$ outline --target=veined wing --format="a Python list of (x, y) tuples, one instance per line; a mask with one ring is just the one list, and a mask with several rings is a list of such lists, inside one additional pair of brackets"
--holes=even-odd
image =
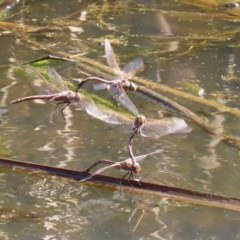
[(94, 101), (93, 103), (89, 104), (88, 105), (86, 109), (87, 113), (93, 117), (105, 122), (111, 125), (120, 125), (118, 126), (126, 125), (126, 130), (122, 131), (125, 132), (130, 132), (131, 130), (131, 126), (133, 123), (134, 122), (130, 119), (122, 115), (116, 113), (116, 111), (114, 111), (104, 106), (100, 105), (96, 105)]
[[(95, 172), (90, 176), (80, 181), (84, 181), (89, 179), (98, 174), (102, 173), (102, 172), (107, 170), (108, 169), (114, 167), (118, 167), (121, 171), (121, 163), (128, 161), (132, 161), (132, 159), (130, 158), (127, 159), (121, 162), (117, 162), (115, 163), (102, 168), (101, 168)], [(160, 153), (164, 150), (162, 149), (158, 149), (160, 150), (157, 150), (153, 152), (146, 154), (135, 157), (134, 158), (135, 161), (137, 162), (144, 159), (149, 156), (152, 155), (159, 153)]]
[[(107, 89), (111, 86), (113, 88), (118, 88), (118, 86), (121, 86), (121, 80), (109, 80), (111, 81), (105, 80), (104, 79), (102, 80), (106, 82), (102, 83), (104, 82), (100, 83), (98, 83), (93, 85), (94, 90), (98, 91), (99, 90)], [(118, 90), (116, 89), (116, 91), (120, 91)]]
[(116, 61), (114, 52), (112, 48), (111, 44), (108, 39), (105, 39), (104, 43), (105, 51), (105, 55), (108, 65), (114, 69), (114, 72), (119, 79), (122, 77), (122, 73)]
[(49, 78), (53, 86), (55, 86), (58, 90), (59, 91), (67, 91), (69, 90), (67, 85), (66, 84), (62, 79), (59, 74), (58, 74), (54, 68), (50, 68), (49, 66), (48, 71)]
[(59, 92), (59, 90), (48, 81), (45, 78), (40, 72), (35, 69), (30, 67), (26, 67), (26, 71), (27, 75), (30, 80), (33, 87), (38, 94), (43, 94), (41, 95), (50, 94), (54, 94)]
[[(174, 117), (159, 119), (147, 119), (142, 130), (141, 131), (141, 135), (145, 137), (155, 138), (159, 138), (166, 135), (173, 134), (188, 133), (192, 130), (186, 123), (183, 119)], [(106, 107), (100, 105), (92, 104), (87, 109), (88, 114), (98, 119), (107, 123), (111, 127), (121, 132), (126, 133), (130, 133), (134, 124), (134, 118), (128, 115), (121, 114)]]
[(105, 83), (97, 83), (99, 84), (94, 84), (93, 87), (94, 90), (97, 91), (102, 90), (107, 88), (109, 86)]
[(171, 118), (166, 118), (157, 120), (153, 119), (150, 119), (146, 121), (144, 129), (141, 130), (141, 135), (145, 137), (159, 138), (165, 135), (174, 134), (187, 133), (191, 132), (192, 129), (189, 127), (183, 119), (175, 117), (169, 117)]
[(137, 57), (133, 59), (133, 60), (126, 64), (122, 70), (122, 79), (127, 79), (127, 80), (132, 78), (136, 73), (143, 70), (144, 68), (144, 63), (142, 58), (141, 57)]
[(136, 116), (139, 114), (138, 109), (136, 107), (128, 97), (125, 91), (120, 84), (117, 88), (115, 85), (109, 85), (108, 88), (108, 90), (113, 99), (121, 105), (128, 110), (133, 114)]
[(80, 101), (78, 104), (78, 107), (80, 107), (80, 109), (85, 109), (89, 115), (94, 115), (90, 113), (92, 113), (97, 114), (98, 108), (95, 103), (91, 96), (81, 94)]

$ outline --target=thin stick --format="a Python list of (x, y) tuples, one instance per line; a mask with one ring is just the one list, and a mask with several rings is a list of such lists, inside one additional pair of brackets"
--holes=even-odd
[[(142, 183), (141, 187), (136, 184), (132, 181), (135, 187), (132, 191), (132, 193), (140, 194), (144, 195), (149, 194), (154, 194), (159, 197), (166, 197), (174, 200), (181, 201), (193, 204), (198, 204), (203, 206), (207, 206), (235, 211), (240, 211), (240, 199), (235, 197), (219, 195), (209, 192), (203, 192), (170, 186), (167, 185), (155, 184), (147, 182)], [(62, 177), (69, 179), (80, 180), (86, 178), (87, 173), (85, 172), (69, 169), (63, 168), (59, 168), (51, 166), (33, 163), (32, 162), (16, 161), (18, 160), (0, 158), (0, 164), (4, 166), (10, 171), (11, 169), (15, 172), (19, 172), (22, 174), (26, 174), (30, 172), (33, 174), (44, 176), (46, 174)], [(119, 179), (110, 176), (98, 175), (92, 179), (94, 186), (98, 186), (102, 188), (111, 186), (119, 183)], [(128, 185), (127, 181), (122, 181), (122, 188)], [(128, 186), (124, 190), (129, 191)]]
[(134, 232), (137, 228), (141, 221), (145, 213), (145, 210), (142, 210), (142, 213), (138, 220), (138, 221), (132, 231)]
[(138, 87), (137, 92), (139, 94), (149, 99), (150, 99), (159, 104), (159, 103), (172, 110), (178, 110), (179, 113), (183, 116), (188, 118), (192, 120), (204, 130), (209, 133), (218, 137), (222, 141), (223, 141), (228, 144), (235, 147), (240, 148), (240, 138), (235, 137), (230, 135), (225, 134), (227, 133), (222, 133), (218, 131), (214, 128), (210, 126), (206, 123), (204, 119), (201, 118), (193, 112), (170, 99), (160, 94), (148, 89), (144, 87)]

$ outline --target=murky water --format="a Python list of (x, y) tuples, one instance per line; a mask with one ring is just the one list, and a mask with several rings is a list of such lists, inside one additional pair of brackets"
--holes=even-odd
[[(78, 54), (106, 65), (103, 50), (100, 42), (107, 37), (117, 40), (113, 47), (117, 58), (122, 66), (136, 56), (143, 56), (146, 68), (137, 76), (197, 95), (201, 88), (205, 90), (203, 97), (235, 108), (239, 107), (239, 78), (238, 35), (230, 32), (237, 29), (238, 23), (220, 16), (221, 10), (211, 9), (206, 10), (176, 1), (33, 1), (26, 1), (11, 6), (3, 15), (3, 21), (29, 25), (27, 30), (3, 24), (0, 38), (1, 52), (1, 65), (9, 64), (14, 65), (47, 55), (43, 48), (51, 48), (53, 53), (66, 52), (71, 55)], [(2, 167), (0, 175), (0, 200), (1, 204), (0, 227), (0, 239), (169, 239), (240, 239), (239, 221), (240, 213), (216, 208), (177, 202), (173, 200), (149, 195), (134, 194), (116, 189), (107, 189), (76, 182), (68, 179)], [(127, 146), (129, 134), (122, 133), (103, 122), (88, 115), (85, 110), (81, 111), (72, 106), (65, 109), (66, 124), (60, 113), (55, 113), (55, 105), (46, 101), (31, 101), (12, 105), (8, 104), (13, 99), (36, 94), (30, 80), (14, 66), (0, 68), (0, 106), (1, 156), (19, 160), (78, 170), (84, 169), (96, 160), (104, 158), (116, 161), (128, 158)], [(202, 191), (240, 197), (238, 190), (239, 180), (239, 150), (220, 141), (203, 130), (192, 121), (185, 118), (188, 125), (193, 129), (191, 133), (166, 136), (156, 139), (137, 137), (134, 142), (134, 154), (140, 155), (165, 147), (164, 154), (152, 156), (141, 162), (141, 177), (146, 181)], [(169, 97), (207, 119), (208, 123), (220, 131), (239, 137), (239, 116), (186, 99), (164, 93)], [(147, 118), (159, 119), (174, 114), (160, 106), (133, 94), (128, 95), (137, 107)], [(65, 77), (80, 77), (76, 70), (70, 69), (59, 72)], [(122, 177), (123, 173), (110, 168), (106, 174)], [(48, 26), (49, 30), (37, 31), (36, 27)], [(110, 101), (109, 96), (103, 91), (100, 95)], [(93, 92), (91, 86), (86, 86), (87, 91)]]

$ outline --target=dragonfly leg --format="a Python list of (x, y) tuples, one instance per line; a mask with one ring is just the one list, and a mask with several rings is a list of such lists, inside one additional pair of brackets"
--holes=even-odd
[(61, 109), (61, 113), (65, 121), (65, 115), (64, 117), (63, 111), (69, 104), (70, 106), (70, 102), (69, 102)]
[[(133, 188), (132, 184), (129, 182), (130, 178), (131, 178), (136, 181), (138, 182), (139, 186), (141, 186), (141, 183), (134, 178), (133, 176), (133, 172), (131, 171), (132, 172), (128, 172), (130, 173), (128, 178), (128, 182), (132, 187)], [(140, 180), (142, 180), (140, 175), (137, 173), (138, 176)], [(124, 177), (127, 176), (126, 174)]]
[(66, 120), (64, 114), (63, 115), (63, 111), (70, 103), (71, 102), (62, 101), (64, 102), (60, 102), (56, 104), (56, 112), (58, 109), (58, 105), (66, 103), (66, 105), (62, 108), (61, 109), (61, 113), (64, 119), (65, 120)]
[(122, 180), (127, 177), (128, 174), (130, 174), (130, 172), (128, 172), (120, 179)]
[(128, 178), (128, 182), (129, 184), (132, 188), (133, 190), (133, 185), (131, 184), (129, 180), (130, 180), (131, 177), (133, 180), (133, 175), (132, 171), (130, 172), (128, 173), (130, 173)]
[[(139, 178), (138, 184), (139, 184), (140, 187), (141, 185), (140, 181), (142, 181), (142, 179), (139, 173), (136, 173)], [(135, 180), (134, 177), (133, 179)], [(137, 180), (136, 179), (136, 181), (137, 181)]]
[(114, 107), (118, 108), (118, 106), (117, 102), (113, 96), (111, 98), (113, 106), (116, 106)]
[(61, 104), (67, 103), (64, 101), (62, 102), (60, 102), (56, 104), (56, 112), (58, 112), (58, 106)]
[[(132, 175), (132, 171), (128, 172), (120, 179), (122, 180), (128, 176), (129, 174), (128, 181), (129, 185), (133, 188), (132, 184), (129, 182), (129, 180)], [(120, 185), (122, 185), (121, 182), (120, 180)]]
[[(131, 172), (127, 172), (121, 179), (119, 183), (122, 188), (122, 182), (121, 182), (125, 177), (126, 179), (126, 176)], [(116, 185), (113, 185), (115, 186), (111, 187), (112, 190)], [(131, 184), (130, 183), (130, 185), (131, 185)]]

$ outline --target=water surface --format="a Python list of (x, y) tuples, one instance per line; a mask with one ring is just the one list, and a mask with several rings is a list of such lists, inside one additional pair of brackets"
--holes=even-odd
[[(146, 69), (137, 76), (197, 95), (201, 88), (205, 90), (203, 97), (235, 108), (239, 108), (239, 79), (238, 34), (231, 33), (239, 24), (225, 17), (220, 17), (220, 13), (225, 13), (224, 9), (206, 9), (174, 1), (73, 1), (26, 1), (14, 5), (3, 15), (3, 21), (28, 25), (34, 32), (4, 26), (0, 39), (1, 51), (1, 64), (15, 65), (46, 55), (44, 48), (50, 48), (57, 53), (63, 51), (71, 55), (79, 54), (94, 61), (105, 64), (103, 49), (100, 43), (106, 38), (114, 39), (113, 48), (121, 67), (135, 56), (143, 56)], [(0, 232), (0, 239), (239, 239), (239, 213), (220, 209), (179, 202), (169, 199), (123, 192), (119, 189), (110, 189), (100, 188), (58, 177), (2, 168), (0, 176), (1, 225)], [(1, 140), (3, 144), (2, 156), (20, 160), (60, 167), (82, 170), (98, 159), (104, 158), (119, 161), (128, 158), (127, 144), (129, 136), (90, 116), (84, 111), (79, 111), (73, 105), (65, 110), (66, 124), (59, 113), (55, 113), (55, 105), (48, 102), (25, 102), (10, 106), (9, 101), (17, 98), (36, 94), (29, 79), (14, 67), (10, 66), (0, 69), (0, 118)], [(192, 133), (166, 136), (158, 139), (149, 139), (138, 136), (134, 142), (134, 154), (139, 155), (165, 147), (164, 154), (152, 156), (141, 162), (141, 176), (146, 181), (202, 191), (240, 197), (238, 190), (239, 180), (239, 150), (222, 142), (204, 131), (191, 120), (185, 119), (186, 123), (193, 128)], [(169, 97), (203, 117), (215, 128), (238, 137), (240, 133), (239, 128), (239, 117), (195, 102), (165, 93)], [(175, 114), (154, 103), (133, 94), (128, 95), (142, 113), (148, 118), (161, 118)], [(62, 76), (69, 78), (83, 76), (70, 68), (61, 72)], [(122, 177), (123, 173), (111, 168), (106, 174)], [(36, 31), (36, 27), (51, 26), (49, 31)], [(110, 100), (104, 91), (101, 96)], [(91, 86), (86, 86), (87, 90), (93, 92)], [(34, 41), (42, 46), (36, 45)]]

